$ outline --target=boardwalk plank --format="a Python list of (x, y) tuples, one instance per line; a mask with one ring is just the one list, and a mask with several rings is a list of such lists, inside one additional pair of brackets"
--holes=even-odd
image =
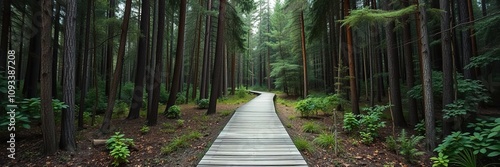
[(199, 163), (197, 167), (210, 166), (307, 166), (307, 164), (293, 143), (276, 113), (273, 100), (275, 95), (271, 93), (259, 92), (252, 92), (261, 94), (260, 95), (238, 109), (236, 111), (228, 123)]

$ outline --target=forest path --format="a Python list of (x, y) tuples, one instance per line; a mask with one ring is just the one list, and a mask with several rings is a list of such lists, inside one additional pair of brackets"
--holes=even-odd
[(199, 163), (197, 167), (212, 166), (308, 166), (301, 154), (295, 146), (276, 113), (274, 103), (275, 94), (272, 93), (252, 91), (252, 93), (261, 94), (246, 104), (237, 109), (228, 123)]

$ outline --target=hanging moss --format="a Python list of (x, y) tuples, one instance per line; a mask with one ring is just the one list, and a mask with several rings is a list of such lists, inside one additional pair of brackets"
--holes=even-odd
[(345, 16), (347, 17), (343, 20), (340, 20), (343, 26), (348, 25), (352, 27), (354, 27), (358, 26), (362, 24), (368, 24), (372, 25), (376, 24), (385, 23), (396, 20), (397, 19), (404, 15), (412, 14), (416, 12), (418, 10), (416, 5), (412, 5), (405, 8), (399, 10), (391, 11), (382, 10), (365, 8), (360, 9), (351, 11), (349, 16)]

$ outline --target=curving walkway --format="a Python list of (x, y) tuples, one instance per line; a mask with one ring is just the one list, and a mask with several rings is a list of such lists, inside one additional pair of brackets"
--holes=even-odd
[(244, 105), (238, 108), (228, 123), (199, 163), (197, 167), (210, 166), (307, 166), (307, 164), (302, 156), (295, 146), (275, 112), (274, 101), (275, 94), (263, 92), (252, 92), (260, 95)]

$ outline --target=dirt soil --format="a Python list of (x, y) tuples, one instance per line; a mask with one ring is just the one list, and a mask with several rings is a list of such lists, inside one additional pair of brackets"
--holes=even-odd
[[(133, 138), (136, 149), (132, 149), (128, 164), (121, 166), (194, 166), (200, 161), (204, 154), (229, 120), (237, 107), (245, 103), (231, 104), (218, 104), (217, 106), (217, 114), (205, 116), (206, 109), (198, 109), (194, 104), (181, 105), (181, 110), (182, 114), (180, 119), (184, 120), (184, 124), (179, 126), (176, 119), (168, 119), (159, 114), (158, 121), (158, 125), (151, 127), (148, 133), (143, 134), (140, 130), (145, 123), (145, 116), (139, 119), (134, 120), (112, 119), (112, 132), (120, 132), (124, 133), (126, 138)], [(24, 130), (16, 132), (16, 159), (14, 160), (7, 158), (7, 150), (0, 151), (0, 166), (111, 166), (112, 158), (104, 145), (97, 146), (93, 146), (91, 141), (94, 139), (108, 139), (112, 134), (102, 136), (97, 132), (100, 124), (77, 132), (77, 143), (78, 151), (73, 153), (62, 151), (58, 151), (55, 155), (49, 156), (42, 156), (40, 152), (42, 143), (42, 136), (40, 126), (34, 126), (29, 130)], [(181, 148), (167, 155), (161, 153), (161, 148), (171, 142), (174, 138), (195, 131), (199, 132), (204, 135), (202, 138), (189, 143), (189, 147), (185, 148)], [(8, 134), (4, 132), (0, 132), (0, 137), (1, 141), (8, 141)], [(1, 142), (0, 147), (7, 148), (6, 142)], [(59, 135), (59, 127), (57, 131)]]
[[(380, 134), (371, 145), (362, 144), (360, 139), (347, 134), (342, 129), (342, 122), (343, 118), (341, 118), (342, 113), (338, 112), (338, 118), (334, 127), (333, 116), (329, 115), (329, 116), (322, 115), (310, 118), (301, 118), (300, 113), (296, 112), (293, 106), (289, 106), (285, 103), (275, 102), (278, 115), (292, 139), (297, 138), (303, 138), (310, 142), (313, 146), (313, 141), (319, 134), (306, 133), (302, 131), (302, 124), (313, 121), (325, 127), (322, 131), (333, 131), (336, 127), (339, 139), (340, 139), (338, 155), (335, 155), (333, 147), (326, 149), (315, 146), (313, 152), (301, 151), (302, 154), (309, 166), (317, 167), (336, 166), (405, 166), (431, 166), (429, 159), (429, 155), (422, 156), (418, 162), (412, 164), (407, 162), (403, 157), (389, 150), (385, 145), (385, 136), (392, 135), (392, 126), (388, 125), (384, 128), (379, 130)], [(277, 98), (290, 98), (285, 96), (280, 96)], [(412, 130), (408, 130), (410, 135), (414, 133)], [(400, 132), (402, 129), (395, 129), (396, 132)]]

